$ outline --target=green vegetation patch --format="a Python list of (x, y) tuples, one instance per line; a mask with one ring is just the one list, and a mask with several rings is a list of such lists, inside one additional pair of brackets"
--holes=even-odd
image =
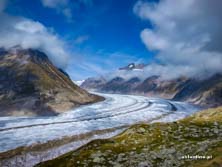
[[(169, 123), (139, 124), (133, 126), (122, 133), (112, 138), (104, 140), (95, 140), (82, 147), (77, 150), (68, 153), (53, 160), (42, 163), (36, 166), (46, 167), (55, 166), (61, 167), (82, 166), (113, 166), (117, 167), (134, 166), (148, 166), (152, 167), (161, 166), (167, 166), (171, 167), (176, 166), (194, 166), (198, 167), (203, 166), (217, 166), (222, 163), (222, 118), (222, 108), (217, 108), (204, 111), (196, 114), (190, 117), (177, 122)], [(197, 156), (201, 157), (205, 156), (205, 158), (194, 159), (186, 157)]]

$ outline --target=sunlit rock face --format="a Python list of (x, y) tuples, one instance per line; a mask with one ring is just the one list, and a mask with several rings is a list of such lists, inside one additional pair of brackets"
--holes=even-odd
[(56, 115), (56, 114), (70, 109), (77, 106), (98, 101), (102, 99), (98, 96), (90, 94), (73, 83), (65, 72), (55, 67), (44, 53), (37, 50), (27, 49), (23, 49), (18, 47), (7, 50), (1, 49), (0, 52), (0, 116), (21, 115)]

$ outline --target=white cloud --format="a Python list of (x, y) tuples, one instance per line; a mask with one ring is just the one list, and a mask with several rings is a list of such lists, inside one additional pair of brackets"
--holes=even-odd
[(168, 43), (167, 40), (166, 40), (157, 34), (152, 31), (148, 29), (144, 29), (141, 33), (141, 36), (140, 36), (142, 40), (147, 47), (148, 49), (153, 50), (162, 50), (168, 47)]
[(59, 7), (64, 6), (68, 5), (68, 0), (41, 0), (43, 5), (43, 6), (51, 8), (61, 8)]
[(59, 13), (61, 13), (69, 20), (67, 21), (71, 21), (73, 16), (72, 15), (72, 11), (70, 7), (69, 8), (70, 3), (69, 0), (41, 0), (42, 3), (44, 7), (46, 7), (54, 9)]
[(81, 44), (89, 39), (89, 36), (87, 35), (84, 35), (77, 37), (74, 41), (75, 44)]
[(46, 31), (45, 27), (40, 23), (38, 22), (34, 22), (29, 20), (26, 20), (19, 22), (15, 24), (15, 29), (20, 30), (18, 31), (22, 31), (33, 34), (38, 33), (45, 31)]
[(58, 67), (62, 68), (66, 67), (68, 60), (68, 54), (65, 48), (65, 44), (56, 34), (39, 22), (35, 21), (22, 17), (12, 16), (7, 14), (3, 12), (0, 12), (0, 18), (1, 22), (0, 29), (0, 47), (9, 48), (18, 45), (25, 49), (28, 48), (38, 49), (46, 53), (49, 57), (52, 62)]
[[(135, 5), (133, 10), (141, 19), (149, 21), (152, 23), (153, 28), (145, 29), (141, 32), (141, 39), (145, 45), (150, 50), (154, 50), (158, 51), (157, 60), (167, 65), (163, 66), (153, 66), (151, 71), (158, 71), (162, 75), (173, 77), (176, 77), (182, 75), (197, 76), (208, 76), (222, 72), (221, 63), (222, 65), (222, 33), (221, 35), (222, 24), (221, 20), (222, 16), (222, 1), (220, 0), (177, 0), (160, 0), (159, 2), (153, 3), (142, 1), (138, 1)], [(162, 70), (158, 70), (159, 67)]]

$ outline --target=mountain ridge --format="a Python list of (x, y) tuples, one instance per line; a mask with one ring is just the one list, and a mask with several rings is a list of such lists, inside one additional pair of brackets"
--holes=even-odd
[(80, 88), (72, 82), (67, 73), (60, 69), (54, 66), (50, 60), (48, 59), (47, 55), (42, 52), (37, 50), (31, 49), (12, 48), (8, 50), (1, 50), (0, 55), (0, 116), (21, 115), (55, 115), (81, 105), (96, 102), (104, 99), (99, 96), (91, 94)]
[[(153, 96), (163, 98), (189, 102), (206, 107), (215, 107), (221, 105), (222, 97), (222, 74), (216, 74), (206, 79), (192, 78), (184, 76), (179, 77), (174, 79), (163, 79), (159, 76), (154, 75), (147, 77), (144, 76), (145, 80), (135, 76), (128, 79), (124, 79), (123, 77), (117, 76), (109, 80), (104, 77), (87, 79), (82, 83), (81, 87), (85, 89), (92, 89), (98, 91), (112, 93), (139, 94), (147, 96)], [(122, 70), (125, 69), (128, 73), (132, 72), (124, 67), (120, 69)], [(132, 64), (130, 64), (125, 67), (128, 67)], [(136, 66), (134, 63), (134, 67)]]

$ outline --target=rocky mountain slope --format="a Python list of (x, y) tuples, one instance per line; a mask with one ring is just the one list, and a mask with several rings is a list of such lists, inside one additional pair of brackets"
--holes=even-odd
[(89, 93), (75, 85), (64, 71), (55, 67), (44, 53), (37, 50), (27, 49), (22, 49), (18, 47), (7, 50), (1, 49), (0, 52), (0, 116), (21, 115), (54, 115), (61, 112), (66, 111), (74, 107), (85, 104), (96, 102), (102, 100), (103, 98)]
[(83, 166), (117, 166), (115, 167), (127, 166), (131, 167), (136, 166), (143, 167), (170, 166), (182, 167), (186, 166), (195, 167), (206, 167), (217, 166), (219, 167), (222, 162), (222, 108), (213, 109), (207, 110), (197, 113), (192, 116), (177, 122), (169, 123), (139, 124), (133, 126), (115, 137), (104, 140), (95, 140), (82, 147), (75, 151), (70, 152), (62, 156), (50, 161), (44, 162), (38, 165), (40, 167), (50, 167), (56, 166), (60, 167)]
[[(145, 79), (141, 79), (135, 76), (129, 79), (125, 79), (121, 77), (116, 77), (110, 80), (106, 80), (104, 77), (98, 78), (92, 78), (85, 80), (81, 86), (86, 89), (92, 89), (103, 92), (115, 93), (138, 94), (153, 96), (170, 99), (185, 101), (191, 102), (195, 104), (198, 104), (203, 106), (212, 107), (218, 106), (222, 104), (222, 74), (217, 74), (205, 79), (201, 79), (185, 77), (181, 77), (174, 79), (168, 80), (164, 80), (157, 76), (150, 76)], [(129, 73), (136, 68), (136, 64), (131, 64), (126, 67), (121, 68), (121, 70), (125, 70)], [(141, 66), (141, 70), (146, 66)]]

